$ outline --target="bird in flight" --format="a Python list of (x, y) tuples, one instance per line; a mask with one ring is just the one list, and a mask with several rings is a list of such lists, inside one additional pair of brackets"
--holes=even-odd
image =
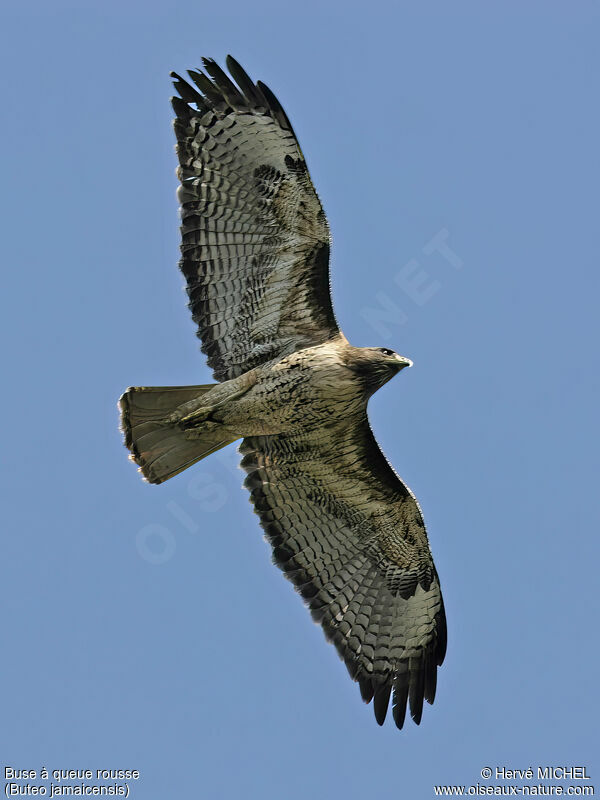
[(382, 454), (366, 416), (369, 397), (412, 361), (385, 347), (352, 347), (340, 329), (333, 312), (329, 282), (330, 235), (327, 221), (291, 123), (272, 91), (260, 81), (254, 83), (235, 59), (227, 57), (228, 76), (213, 59), (203, 59), (205, 71), (189, 71), (190, 83), (172, 73), (178, 96), (174, 98), (182, 240), (180, 267), (186, 279), (190, 308), (216, 384), (174, 387), (131, 387), (121, 396), (120, 405), (125, 442), (146, 481), (159, 484), (239, 438), (246, 487), (272, 549), (274, 561), (301, 594), (312, 615), (343, 659), (365, 702), (373, 701), (376, 721), (383, 725), (392, 695), (392, 716), (398, 728), (403, 726), (407, 705), (413, 720), (419, 724), (424, 700), (434, 702), (437, 668), (444, 660), (447, 628), (441, 591), (419, 504)]

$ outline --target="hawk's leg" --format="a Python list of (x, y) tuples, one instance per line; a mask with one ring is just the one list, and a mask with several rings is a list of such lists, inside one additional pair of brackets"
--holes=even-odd
[(177, 407), (165, 420), (170, 423), (180, 423), (182, 427), (188, 428), (211, 422), (213, 425), (218, 424), (219, 420), (210, 420), (213, 414), (244, 395), (255, 385), (255, 378), (247, 373), (235, 379), (216, 385), (207, 393), (203, 393), (198, 397)]

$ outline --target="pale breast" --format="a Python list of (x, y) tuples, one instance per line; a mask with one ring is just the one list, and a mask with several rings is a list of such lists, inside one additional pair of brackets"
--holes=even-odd
[(311, 431), (364, 411), (366, 398), (353, 372), (346, 367), (336, 348), (330, 344), (321, 345), (296, 352), (275, 362), (271, 362), (257, 369), (258, 380), (255, 386), (234, 405), (226, 419), (227, 425), (236, 425), (244, 436), (301, 433)]

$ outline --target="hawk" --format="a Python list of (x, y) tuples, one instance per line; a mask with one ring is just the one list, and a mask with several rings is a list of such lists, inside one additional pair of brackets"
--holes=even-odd
[(372, 702), (377, 723), (384, 724), (391, 695), (395, 725), (402, 728), (408, 704), (413, 721), (420, 723), (424, 701), (434, 702), (437, 668), (444, 660), (447, 628), (441, 591), (419, 504), (382, 454), (367, 419), (368, 397), (412, 362), (385, 347), (352, 347), (336, 323), (329, 288), (330, 238), (327, 221), (291, 123), (278, 100), (263, 82), (254, 83), (235, 59), (226, 57), (230, 78), (213, 59), (203, 59), (206, 71), (189, 71), (191, 83), (172, 72), (178, 96), (174, 98), (182, 240), (180, 267), (186, 279), (191, 312), (217, 384), (175, 387), (129, 387), (120, 403), (125, 443), (146, 481), (159, 484), (230, 443), (242, 438), (240, 447), (246, 487), (272, 549), (274, 561), (301, 594), (312, 615), (343, 659), (365, 702)]

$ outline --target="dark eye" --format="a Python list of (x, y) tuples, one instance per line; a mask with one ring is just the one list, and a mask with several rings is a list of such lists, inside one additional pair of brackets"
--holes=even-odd
[(385, 355), (387, 356), (391, 356), (395, 355), (394, 351), (391, 350), (386, 348), (380, 348), (380, 352)]

